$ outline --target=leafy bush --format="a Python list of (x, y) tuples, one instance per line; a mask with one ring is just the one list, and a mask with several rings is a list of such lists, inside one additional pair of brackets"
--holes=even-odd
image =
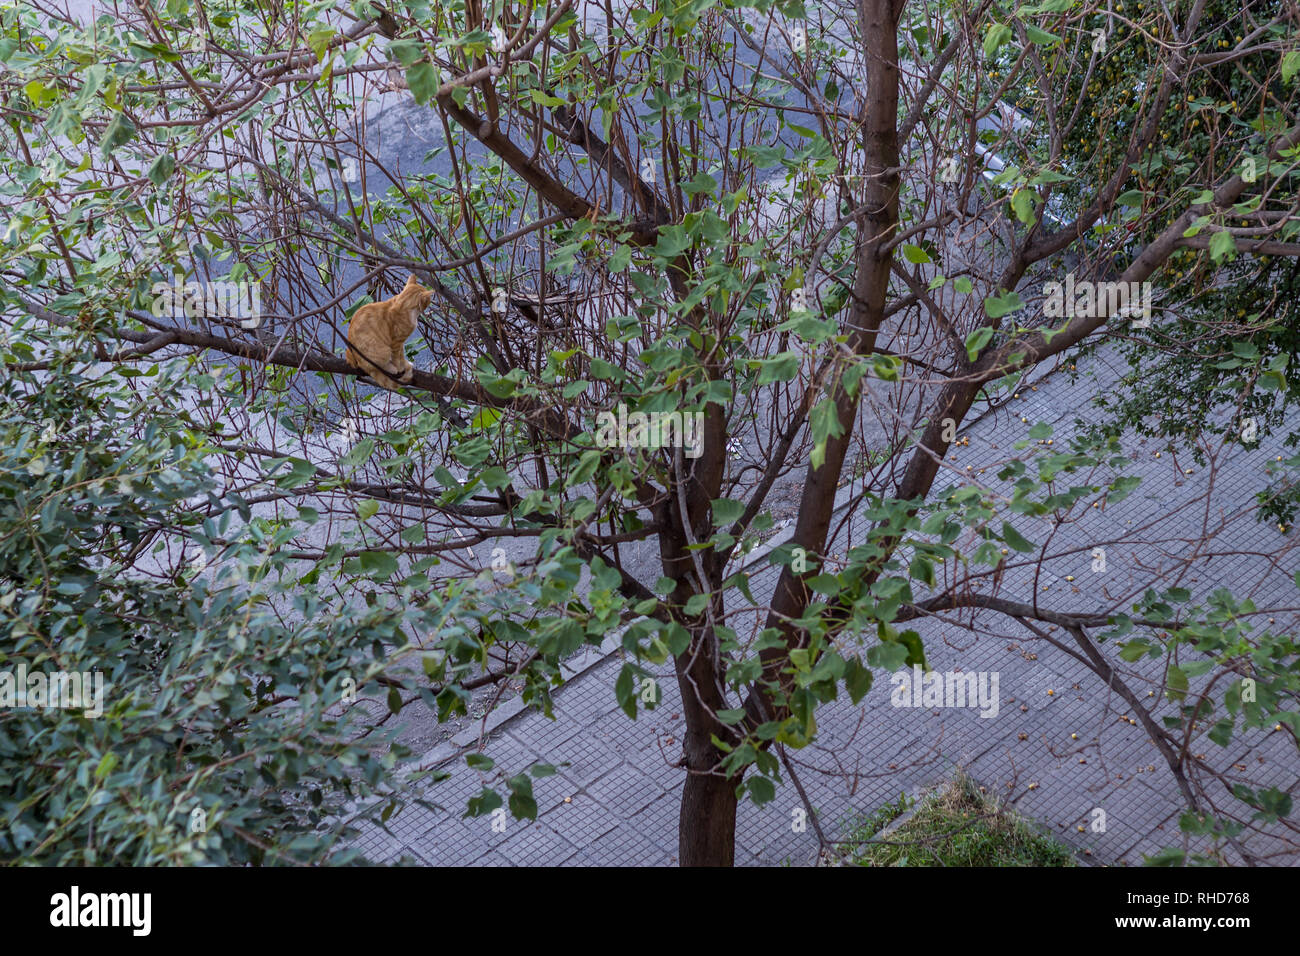
[[(0, 672), (100, 672), (106, 684), (102, 717), (86, 717), (81, 709), (4, 708), (0, 717), (0, 859), (57, 864), (262, 863), (355, 857), (340, 844), (341, 825), (325, 821), (351, 800), (376, 809), (381, 784), (403, 752), (379, 739), (353, 740), (347, 719), (335, 716), (349, 678), (361, 689), (387, 648), (404, 644), (402, 614), (331, 598), (323, 588), (304, 587), (268, 547), (286, 533), (235, 496), (217, 498), (205, 459), (205, 442), (184, 410), (179, 382), (187, 362), (168, 362), (146, 377), (120, 367), (96, 376), (78, 344), (66, 338), (52, 368), (9, 375), (0, 385)], [(207, 557), (208, 569), (174, 561), (164, 529), (182, 529)]]
[[(970, 778), (961, 775), (922, 800), (914, 815), (881, 842), (867, 844), (855, 860), (860, 866), (997, 866), (1004, 867), (1045, 866), (1060, 867), (1077, 865), (1070, 848), (1041, 833), (1030, 823), (983, 794)], [(867, 841), (878, 833), (879, 827), (864, 826), (854, 838)]]

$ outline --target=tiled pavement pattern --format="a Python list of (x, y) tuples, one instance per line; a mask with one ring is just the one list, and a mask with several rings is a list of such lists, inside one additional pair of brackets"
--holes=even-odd
[[(909, 624), (921, 633), (930, 664), (936, 669), (999, 673), (999, 716), (980, 719), (977, 710), (892, 708), (885, 673), (859, 708), (839, 700), (820, 709), (816, 743), (790, 756), (829, 836), (842, 835), (845, 820), (948, 777), (957, 766), (1096, 862), (1141, 864), (1142, 856), (1179, 841), (1180, 797), (1175, 782), (1126, 704), (1077, 661), (1007, 618), (982, 611), (975, 634), (934, 618)], [(631, 722), (616, 706), (612, 687), (622, 661), (616, 652), (556, 692), (556, 722), (529, 710), (502, 725), (484, 750), (512, 774), (537, 761), (569, 764), (557, 775), (534, 782), (540, 817), (528, 825), (508, 819), (504, 833), (493, 832), (490, 818), (462, 819), (466, 799), (481, 787), (459, 755), (446, 764), (455, 775), (429, 792), (444, 810), (407, 809), (359, 843), (375, 862), (409, 861), (437, 865), (674, 865), (682, 772), (671, 766), (681, 752), (677, 686), (665, 665), (661, 706)], [(1205, 491), (1207, 472), (1185, 455), (1155, 454), (1156, 444), (1125, 443), (1143, 483), (1125, 502), (1084, 510), (1082, 520), (1057, 527), (1044, 567), (1008, 565), (1001, 596), (1023, 601), (1033, 592), (1044, 608), (1093, 612), (1132, 604), (1129, 576), (1137, 565), (1183, 570), (1165, 581), (1201, 593), (1222, 585), (1260, 605), (1295, 606), (1296, 538), (1256, 524), (1248, 512), (1261, 467), (1282, 451), (1264, 435), (1258, 447), (1223, 454), (1214, 473), (1214, 513), (1188, 505)], [(992, 465), (1039, 420), (1055, 425), (1054, 443), (1062, 443), (1090, 397), (1116, 379), (1103, 354), (1075, 384), (1060, 371), (966, 429), (971, 445), (954, 450), (950, 465), (999, 489)], [(737, 862), (742, 865), (809, 864), (817, 857), (813, 831), (793, 832), (799, 797), (787, 780), (774, 802), (760, 808), (743, 801), (737, 821)], [(1296, 794), (1300, 759), (1288, 734), (1276, 732), (1235, 739), (1227, 752), (1204, 739), (1197, 746), (1214, 765), (1238, 764), (1255, 786), (1277, 785)], [(1139, 696), (1161, 698), (1160, 661), (1119, 666)], [(1207, 519), (1214, 528), (1235, 509), (1243, 511), (1208, 548), (1210, 558), (1187, 563), (1189, 544)], [(772, 588), (777, 573), (762, 558), (753, 565), (753, 592), (762, 599)], [(1040, 545), (1050, 530), (1046, 523), (1019, 519), (1017, 529)], [(1265, 831), (1249, 838), (1252, 853), (1288, 849)], [(1091, 547), (1108, 541), (1106, 572), (1092, 572)], [(1089, 829), (1094, 807), (1106, 811), (1105, 833)], [(1300, 860), (1292, 851), (1270, 862), (1295, 865)], [(1294, 628), (1294, 619), (1278, 614), (1277, 628)], [(832, 552), (859, 542), (840, 540)]]

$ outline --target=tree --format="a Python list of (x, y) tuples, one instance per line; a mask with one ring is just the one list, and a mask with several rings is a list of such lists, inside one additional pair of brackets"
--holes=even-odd
[[(77, 574), (113, 588), (139, 587), (143, 549), (198, 543), (218, 555), (258, 550), (273, 594), (233, 584), (198, 594), (194, 616), (264, 607), (290, 635), (311, 620), (351, 659), (263, 673), (238, 637), (280, 631), (235, 627), (224, 679), (257, 704), (213, 722), (177, 722), (206, 748), (254, 726), (270, 740), (285, 724), (326, 730), (313, 761), (349, 744), (326, 719), (345, 671), (388, 691), (394, 712), (419, 697), (443, 719), (466, 712), (477, 688), (510, 681), (546, 712), (564, 657), (619, 630), (631, 658), (612, 690), (634, 717), (650, 663), (673, 658), (686, 721), (679, 857), (684, 865), (731, 864), (738, 799), (771, 799), (785, 753), (815, 736), (817, 706), (841, 693), (861, 702), (876, 672), (925, 660), (908, 620), (965, 607), (995, 622), (1061, 627), (1101, 679), (1123, 688), (1117, 661), (1165, 656), (1175, 727), (1132, 700), (1190, 807), (1185, 827), (1233, 842), (1252, 817), (1271, 822), (1290, 813), (1285, 793), (1237, 784), (1234, 808), (1208, 796), (1215, 777), (1185, 743), (1213, 718), (1212, 740), (1277, 723), (1296, 733), (1294, 638), (1249, 623), (1258, 609), (1226, 593), (1195, 594), (1158, 576), (1133, 600), (1051, 613), (1030, 594), (980, 593), (971, 583), (1006, 569), (1011, 550), (1051, 560), (1022, 533), (1026, 517), (1070, 521), (1096, 501), (1118, 502), (1136, 486), (1105, 429), (1058, 451), (1038, 424), (1000, 474), (1016, 491), (1007, 500), (944, 462), (966, 419), (1043, 364), (1130, 334), (1133, 299), (1055, 310), (1049, 283), (1152, 283), (1192, 257), (1204, 274), (1194, 301), (1230, 293), (1247, 258), (1295, 259), (1296, 11), (1248, 1), (1249, 34), (1224, 49), (1222, 22), (1201, 3), (1123, 7), (1055, 0), (1030, 7), (868, 0), (846, 5), (672, 3), (651, 7), (332, 4), (168, 1), (81, 25), (28, 7), (4, 10), (5, 190), (14, 199), (3, 254), (13, 319), (4, 353), (13, 434), (8, 620), (55, 654), (63, 621), (117, 605), (107, 586), (71, 610), (55, 596)], [(161, 434), (220, 479), (206, 500), (122, 491), (134, 532), (87, 539), (74, 567), (15, 558), (41, 501), (30, 498), (33, 420), (20, 401), (87, 378), (113, 381), (116, 405), (147, 376), (177, 377), (175, 411), (87, 412), (139, 450)], [(439, 295), (408, 348), (421, 366), (401, 397), (373, 396), (341, 358), (350, 313), (400, 286), (408, 271)], [(773, 496), (792, 488), (799, 496), (775, 594), (757, 601), (731, 565), (773, 526)], [(268, 307), (250, 321), (211, 305), (184, 317), (157, 305), (174, 272), (186, 282), (255, 283)], [(63, 437), (46, 496), (69, 502), (112, 474), (112, 444), (84, 463)], [(33, 832), (82, 834), (60, 779), (35, 774), (23, 805)], [(838, 559), (831, 517), (841, 485), (871, 524), (867, 540)], [(164, 688), (189, 625), (171, 626), (134, 679)], [(1276, 350), (1235, 351), (1231, 382), (1284, 378)], [(274, 834), (303, 812), (289, 800), (239, 838), (294, 855)], [(1192, 82), (1231, 135), (1187, 148), (1208, 116), (1179, 104)], [(272, 805), (295, 767), (225, 786)], [(1231, 69), (1243, 74), (1260, 107), (1244, 116), (1213, 80)], [(516, 815), (536, 814), (527, 768), (503, 781)], [(1141, 78), (1128, 97), (1095, 84), (1107, 67)], [(742, 598), (766, 617), (754, 634), (732, 624)], [(394, 801), (404, 797), (396, 776), (376, 768), (366, 779)], [(427, 684), (393, 668), (418, 651)], [(1233, 334), (1232, 322), (1205, 315), (1211, 341)], [(488, 787), (468, 812), (493, 811), (502, 797)], [(51, 836), (13, 847), (43, 853)]]

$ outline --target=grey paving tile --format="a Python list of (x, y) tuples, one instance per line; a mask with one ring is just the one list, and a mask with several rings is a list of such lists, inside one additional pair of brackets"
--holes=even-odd
[(658, 780), (629, 763), (620, 763), (597, 780), (588, 785), (585, 789), (590, 796), (609, 811), (622, 819), (630, 818), (664, 794), (664, 789)]
[(489, 841), (485, 837), (485, 831), (491, 825), (480, 819), (467, 820), (454, 816), (446, 815), (441, 817), (427, 830), (408, 841), (407, 845), (414, 848), (430, 865), (465, 865), (470, 861), (487, 854), (490, 849)]
[[(556, 744), (547, 755), (550, 763), (560, 769), (562, 776), (580, 787), (596, 779), (624, 761), (620, 754), (590, 734), (582, 733), (582, 726), (576, 726), (577, 732), (562, 743)], [(522, 735), (527, 734), (530, 725), (524, 724), (511, 733)]]
[(665, 841), (661, 835), (648, 836), (627, 824), (619, 824), (616, 828), (597, 838), (583, 851), (583, 855), (595, 866), (661, 866), (675, 863), (677, 848), (676, 831)]
[(566, 803), (562, 802), (540, 816), (540, 820), (577, 848), (582, 849), (613, 830), (619, 825), (620, 819), (598, 801), (586, 794), (577, 794)]
[(515, 825), (511, 834), (496, 847), (494, 852), (514, 866), (549, 866), (556, 865), (574, 855), (578, 848), (541, 821), (537, 821), (526, 825)]

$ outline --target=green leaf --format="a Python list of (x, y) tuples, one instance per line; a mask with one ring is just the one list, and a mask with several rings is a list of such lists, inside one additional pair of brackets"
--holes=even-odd
[(116, 113), (106, 128), (101, 149), (106, 154), (130, 140), (134, 135), (135, 129), (130, 120), (123, 113)]
[(912, 577), (922, 581), (929, 586), (933, 587), (935, 583), (935, 577), (933, 563), (923, 555), (917, 555), (912, 560), (908, 571)]
[(625, 377), (622, 369), (615, 365), (597, 357), (590, 358), (589, 370), (592, 376), (597, 379), (602, 380), (620, 381)]
[(175, 160), (170, 153), (161, 153), (150, 166), (147, 174), (149, 179), (157, 186), (161, 187), (173, 175), (175, 168)]
[(390, 42), (387, 49), (388, 54), (395, 59), (404, 67), (409, 67), (425, 57), (425, 48), (421, 42), (411, 39), (401, 39)]
[(38, 109), (44, 109), (54, 103), (57, 99), (58, 88), (47, 86), (38, 80), (32, 80), (23, 87), (25, 93), (32, 102), (33, 106)]
[(1030, 179), (1028, 185), (1033, 186), (1047, 184), (1052, 184), (1075, 181), (1075, 177), (1068, 176), (1049, 169), (1044, 169)]
[(1060, 42), (1060, 37), (1043, 30), (1032, 23), (1026, 21), (1024, 24), (1026, 32), (1027, 39), (1032, 43), (1049, 47), (1054, 45)]
[(1180, 701), (1185, 698), (1188, 687), (1188, 679), (1185, 673), (1181, 668), (1171, 665), (1168, 670), (1166, 693), (1170, 700)]
[(758, 806), (772, 801), (775, 796), (775, 788), (772, 782), (766, 777), (756, 775), (747, 780), (745, 784), (749, 791), (753, 802)]
[(747, 156), (760, 168), (768, 168), (779, 165), (786, 158), (786, 149), (779, 145), (774, 147), (760, 146), (753, 146), (747, 147)]
[(868, 649), (867, 654), (868, 663), (873, 667), (888, 671), (895, 671), (904, 666), (908, 657), (908, 649), (903, 645), (894, 641), (887, 641)]
[(427, 678), (436, 682), (441, 680), (441, 676), (445, 669), (445, 656), (441, 655), (441, 651), (422, 655), (421, 661), (422, 669)]
[(1135, 640), (1121, 645), (1120, 656), (1122, 660), (1131, 663), (1136, 661), (1150, 653), (1152, 649), (1151, 645), (1144, 640)]
[(630, 718), (635, 719), (637, 710), (636, 697), (636, 686), (635, 671), (630, 663), (624, 663), (615, 684), (615, 696), (620, 707)]
[(1229, 232), (1222, 230), (1216, 232), (1211, 236), (1208, 247), (1212, 260), (1217, 263), (1236, 251), (1236, 243), (1234, 238)]
[(108, 751), (103, 755), (94, 772), (94, 775), (97, 780), (102, 780), (107, 777), (118, 764), (119, 759), (116, 753), (112, 751)]
[(686, 615), (691, 616), (696, 616), (702, 614), (709, 603), (710, 595), (706, 593), (698, 593), (692, 595), (685, 604), (683, 610)]
[(851, 657), (845, 663), (844, 684), (853, 704), (857, 704), (864, 698), (871, 688), (873, 680), (873, 675), (871, 670), (863, 665), (857, 657)]
[(869, 360), (871, 364), (873, 373), (882, 381), (889, 382), (899, 381), (902, 364), (902, 357), (889, 355), (873, 354)]
[(903, 244), (902, 249), (903, 254), (908, 262), (916, 264), (931, 263), (932, 259), (926, 251), (917, 245), (909, 244)]
[(398, 562), (390, 553), (379, 551), (363, 552), (359, 557), (359, 564), (362, 572), (374, 580), (386, 580), (398, 571)]
[(995, 22), (990, 25), (983, 43), (983, 51), (986, 57), (991, 57), (997, 50), (1001, 46), (1013, 37), (1013, 31), (1009, 26)]
[(1208, 736), (1211, 741), (1222, 747), (1228, 746), (1231, 741), (1235, 723), (1234, 721), (1228, 718), (1223, 718), (1216, 723), (1209, 731)]
[(308, 33), (307, 44), (316, 57), (318, 62), (322, 62), (326, 59), (326, 55), (330, 42), (336, 34), (335, 28), (328, 26), (318, 26)]
[(1011, 547), (1018, 551), (1027, 553), (1036, 550), (1036, 545), (1029, 541), (1021, 535), (1012, 527), (1008, 523), (1004, 522), (1002, 526), (1002, 539)]
[(489, 771), (493, 769), (494, 765), (494, 760), (486, 755), (479, 753), (471, 753), (466, 755), (466, 763), (469, 768), (481, 771)]
[(1141, 484), (1142, 480), (1141, 476), (1120, 476), (1112, 482), (1107, 496), (1110, 503), (1115, 504), (1127, 497), (1131, 492)]
[(1281, 64), (1281, 75), (1284, 83), (1290, 83), (1298, 71), (1300, 71), (1300, 50), (1293, 50), (1288, 52), (1282, 57)]
[(553, 96), (547, 94), (541, 90), (535, 88), (528, 91), (535, 104), (550, 108), (564, 105), (565, 101), (563, 99)]
[(479, 794), (471, 798), (467, 802), (465, 817), (477, 817), (486, 815), (502, 806), (502, 800), (499, 794), (492, 790), (485, 787)]
[(658, 255), (668, 259), (674, 259), (692, 246), (693, 239), (683, 224), (660, 227), (654, 252)]
[(713, 193), (718, 187), (718, 183), (715, 178), (701, 171), (696, 174), (690, 181), (682, 184), (682, 190), (688, 194), (707, 193)]
[(966, 351), (969, 361), (974, 362), (983, 348), (993, 339), (995, 333), (991, 327), (984, 326), (975, 330), (968, 335), (965, 342)]
[(844, 430), (839, 418), (836, 403), (828, 396), (815, 406), (810, 416), (810, 422), (814, 447), (810, 456), (811, 463), (814, 469), (820, 469), (825, 461), (826, 445), (829, 438), (842, 436)]
[(985, 312), (992, 318), (999, 318), (1023, 308), (1024, 304), (1019, 295), (1014, 291), (1000, 293), (1000, 295), (987, 297), (984, 301)]
[(426, 104), (436, 95), (440, 82), (438, 69), (432, 62), (422, 61), (409, 67), (406, 72), (406, 79), (416, 103), (420, 105)]
[(719, 526), (728, 525), (738, 520), (745, 510), (745, 503), (732, 499), (721, 498), (712, 500), (713, 520)]
[(920, 665), (923, 669), (927, 666), (922, 641), (918, 632), (911, 630), (906, 630), (897, 635), (896, 640), (908, 650), (903, 664), (908, 666)]
[(760, 371), (755, 384), (761, 386), (776, 382), (784, 382), (794, 379), (798, 373), (801, 363), (801, 357), (799, 353), (791, 351), (785, 351), (777, 354), (770, 359), (756, 361)]
[(1019, 221), (1024, 224), (1029, 225), (1035, 221), (1033, 200), (1036, 194), (1027, 189), (1021, 188), (1016, 190), (1013, 194), (1010, 201), (1013, 211)]
[(1176, 847), (1167, 847), (1150, 856), (1144, 855), (1143, 860), (1144, 865), (1154, 867), (1169, 867), (1185, 865), (1187, 855), (1185, 851)]

